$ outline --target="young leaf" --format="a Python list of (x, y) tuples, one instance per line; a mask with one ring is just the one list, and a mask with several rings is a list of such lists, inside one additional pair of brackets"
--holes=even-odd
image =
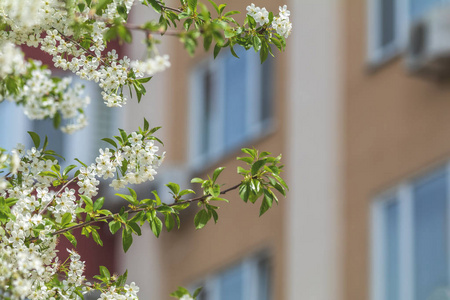
[(211, 217), (211, 215), (204, 209), (202, 209), (196, 214), (194, 218), (194, 222), (196, 229), (200, 229), (204, 227), (207, 223)]
[(190, 9), (194, 12), (196, 12), (197, 8), (197, 0), (188, 0), (188, 5)]
[(34, 144), (35, 148), (39, 148), (40, 144), (40, 139), (39, 135), (34, 132), (30, 131), (28, 131), (28, 133), (32, 139)]
[(220, 167), (216, 169), (214, 170), (216, 171), (214, 171), (212, 179), (212, 180), (214, 184), (220, 174), (225, 168), (224, 167)]
[(159, 236), (162, 230), (163, 224), (161, 220), (157, 217), (154, 217), (150, 223), (150, 226), (152, 231), (156, 237), (160, 237)]
[(122, 236), (123, 248), (124, 252), (127, 252), (133, 242), (132, 231), (130, 227), (126, 226), (122, 232)]
[(121, 227), (121, 223), (117, 221), (113, 221), (109, 223), (109, 227), (112, 234), (115, 234)]
[(109, 270), (105, 267), (104, 266), (100, 266), (99, 268), (100, 274), (103, 278), (105, 278), (109, 280), (111, 277)]
[(74, 247), (77, 247), (77, 241), (73, 234), (72, 234), (69, 232), (64, 232), (63, 234), (69, 241)]
[(99, 197), (101, 198), (98, 198), (95, 202), (93, 206), (93, 210), (96, 211), (100, 210), (103, 206), (105, 199), (104, 197)]

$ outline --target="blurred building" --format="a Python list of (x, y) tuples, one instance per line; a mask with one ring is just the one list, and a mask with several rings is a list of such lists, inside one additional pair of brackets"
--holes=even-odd
[[(183, 229), (162, 236), (158, 242), (150, 237), (142, 239), (123, 260), (141, 271), (139, 280), (144, 298), (164, 299), (178, 285), (206, 287), (200, 299), (217, 300), (240, 299), (314, 299), (379, 300), (402, 299), (449, 299), (450, 261), (450, 164), (450, 93), (447, 80), (450, 54), (450, 2), (434, 0), (377, 0), (357, 1), (298, 0), (287, 2), (295, 29), (288, 41), (288, 50), (265, 65), (259, 66), (252, 54), (243, 54), (239, 61), (224, 53), (214, 63), (208, 54), (190, 59), (175, 41), (169, 41), (165, 49), (171, 55), (173, 67), (158, 84), (161, 88), (151, 104), (158, 107), (157, 125), (165, 125), (164, 138), (168, 154), (167, 164), (173, 178), (203, 177), (217, 166), (227, 166), (223, 181), (231, 184), (239, 180), (233, 173), (237, 165), (234, 159), (240, 147), (245, 146), (284, 154), (287, 180), (291, 188), (288, 199), (258, 219), (258, 208), (241, 202), (236, 195), (230, 196), (231, 203), (221, 207), (219, 223), (197, 231), (193, 229), (194, 210), (182, 217)], [(257, 5), (276, 10), (281, 1), (255, 1)], [(231, 1), (230, 9), (245, 10), (240, 1)], [(268, 78), (266, 69), (273, 72)]]
[[(167, 158), (154, 184), (138, 189), (139, 195), (148, 195), (150, 188), (157, 188), (162, 196), (168, 181), (180, 183), (184, 189), (192, 177), (207, 177), (218, 165), (227, 167), (220, 179), (229, 187), (240, 180), (235, 171), (241, 146), (284, 154), (285, 176), (290, 187), (289, 196), (259, 219), (259, 206), (243, 203), (235, 193), (227, 197), (232, 203), (221, 205), (218, 224), (209, 223), (203, 230), (194, 230), (195, 207), (181, 216), (182, 228), (155, 238), (146, 226), (129, 251), (117, 260), (117, 270), (129, 269), (129, 279), (140, 285), (140, 299), (169, 299), (168, 295), (180, 285), (193, 289), (204, 285), (200, 300), (335, 300), (421, 300), (450, 299), (450, 92), (448, 81), (450, 66), (450, 2), (442, 0), (297, 0), (283, 1), (255, 0), (255, 4), (276, 12), (279, 5), (288, 4), (294, 29), (286, 50), (261, 66), (255, 53), (238, 52), (241, 58), (237, 60), (224, 50), (215, 62), (210, 53), (189, 57), (177, 40), (166, 36), (159, 52), (170, 54), (172, 66), (166, 73), (157, 76), (147, 85), (148, 95), (139, 105), (130, 100), (124, 117), (109, 117), (131, 131), (142, 125), (145, 116), (152, 126), (164, 126), (157, 134), (164, 142)], [(131, 57), (141, 58), (145, 47), (138, 42), (126, 50)], [(138, 23), (149, 18), (149, 10), (134, 10), (133, 20)], [(246, 2), (229, 1), (227, 9), (245, 11)], [(0, 105), (0, 122), (5, 128), (13, 114), (6, 114)], [(3, 130), (0, 140), (8, 142), (15, 132)], [(121, 242), (118, 238), (116, 257), (121, 253)], [(100, 124), (96, 128), (111, 128)]]

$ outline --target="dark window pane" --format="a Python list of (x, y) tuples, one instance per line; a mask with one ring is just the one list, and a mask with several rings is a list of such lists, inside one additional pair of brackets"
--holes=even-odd
[(380, 5), (380, 13), (381, 19), (380, 17), (381, 24), (380, 33), (381, 31), (380, 38), (380, 43), (382, 47), (386, 46), (394, 41), (395, 35), (395, 16), (396, 12), (395, 5), (396, 0), (381, 0)]
[(248, 60), (246, 51), (242, 48), (236, 49), (240, 59), (230, 55), (226, 56), (225, 63), (225, 113), (224, 136), (226, 149), (229, 149), (239, 145), (245, 137), (246, 130), (247, 106), (247, 78), (248, 74), (247, 61)]
[(416, 300), (420, 300), (427, 299), (438, 288), (448, 285), (448, 258), (447, 237), (448, 233), (447, 229), (448, 225), (447, 214), (447, 178), (446, 173), (442, 172), (417, 183), (414, 189), (414, 254), (415, 294)]
[(260, 121), (264, 122), (271, 119), (273, 115), (273, 103), (272, 105), (273, 99), (273, 73), (274, 59), (269, 55), (268, 59), (262, 64), (261, 81), (261, 104)]
[(399, 266), (399, 205), (397, 201), (388, 202), (384, 209), (386, 229), (385, 235), (386, 239), (385, 243), (386, 271), (385, 281), (386, 291), (386, 300), (396, 300), (400, 299), (399, 288), (399, 281), (400, 277)]
[(258, 261), (257, 269), (258, 273), (258, 288), (257, 292), (258, 296), (257, 299), (260, 300), (270, 300), (271, 298), (271, 269), (270, 260), (269, 258), (265, 258)]

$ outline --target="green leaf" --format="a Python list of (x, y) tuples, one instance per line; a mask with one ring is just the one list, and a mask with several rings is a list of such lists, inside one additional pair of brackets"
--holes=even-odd
[(159, 236), (162, 230), (163, 224), (161, 220), (157, 217), (156, 217), (151, 220), (150, 225), (152, 231), (156, 237), (160, 237)]
[(93, 207), (93, 201), (88, 197), (84, 195), (79, 196), (82, 198), (86, 205), (86, 206), (90, 206)]
[(149, 127), (149, 123), (146, 119), (145, 117), (144, 120), (144, 131), (148, 131)]
[(46, 134), (45, 139), (43, 145), (42, 150), (45, 151), (48, 145), (48, 138)]
[(122, 239), (124, 252), (127, 252), (131, 245), (133, 241), (132, 232), (131, 228), (127, 226), (126, 225), (124, 229), (122, 232)]
[(100, 275), (105, 278), (109, 280), (111, 277), (109, 270), (106, 267), (102, 266), (101, 266), (99, 267), (100, 271)]
[(218, 177), (225, 168), (224, 167), (220, 167), (218, 168), (214, 170), (216, 171), (214, 171), (212, 179), (213, 183), (215, 183), (215, 181), (216, 181)]
[(213, 40), (213, 36), (210, 34), (205, 34), (204, 36), (204, 40), (203, 44), (205, 51), (208, 51), (211, 45)]
[(68, 212), (64, 214), (61, 221), (61, 226), (63, 226), (69, 223), (70, 221), (71, 223), (72, 217), (71, 213)]
[(74, 247), (77, 247), (77, 241), (73, 234), (72, 234), (69, 232), (64, 232), (63, 234), (69, 241)]
[(127, 280), (128, 271), (126, 270), (124, 274), (119, 276), (117, 281), (115, 282), (117, 282), (117, 286), (121, 287), (124, 286)]
[(193, 178), (191, 181), (191, 183), (199, 183), (201, 184), (205, 181), (203, 179), (199, 178)]
[(101, 239), (99, 234), (98, 234), (97, 230), (93, 229), (95, 230), (92, 230), (92, 236), (94, 240), (98, 245), (103, 246), (103, 243)]
[(163, 214), (165, 215), (165, 225), (168, 232), (169, 230), (169, 232), (174, 228), (175, 224), (175, 222), (171, 214), (169, 213), (168, 213)]
[(264, 197), (260, 207), (260, 216), (262, 216), (268, 209), (272, 207), (273, 201), (273, 197), (270, 193), (265, 190), (264, 191)]
[(67, 175), (71, 170), (77, 167), (76, 165), (70, 165), (66, 167), (63, 172), (63, 175)]
[(128, 224), (127, 224), (132, 230), (134, 232), (139, 236), (141, 236), (142, 232), (141, 234), (141, 230), (140, 228), (136, 223), (132, 222), (128, 222)]
[(35, 148), (39, 148), (40, 144), (40, 139), (39, 135), (34, 132), (30, 131), (28, 131), (28, 133), (32, 139), (34, 144)]
[(157, 192), (158, 191), (153, 190), (155, 191), (152, 191), (152, 192), (155, 197), (156, 201), (156, 205), (159, 206), (163, 203), (162, 202)]
[(56, 112), (53, 118), (53, 124), (54, 128), (58, 129), (60, 125), (62, 120), (61, 114), (58, 112)]
[(161, 13), (162, 9), (161, 5), (155, 0), (147, 0), (153, 8), (157, 13)]
[(254, 36), (252, 39), (252, 43), (253, 47), (255, 50), (255, 52), (258, 52), (261, 48), (262, 43), (260, 38), (258, 36)]
[(249, 155), (253, 158), (255, 159), (257, 154), (256, 151), (257, 150), (246, 148), (242, 148), (241, 151)]
[(230, 11), (226, 13), (223, 15), (226, 17), (233, 15), (242, 13), (239, 11)]
[(283, 179), (278, 175), (274, 173), (270, 174), (277, 180), (278, 180), (288, 191), (289, 189), (287, 185)]
[(120, 197), (124, 199), (130, 203), (136, 206), (139, 205), (138, 199), (137, 201), (133, 196), (121, 194), (115, 194), (115, 195)]
[(103, 206), (105, 199), (104, 197), (99, 197), (101, 198), (98, 198), (95, 202), (93, 206), (93, 210), (96, 211), (100, 210)]
[(179, 197), (181, 197), (188, 194), (196, 194), (194, 193), (196, 192), (191, 189), (184, 189), (186, 190), (182, 190), (179, 194)]
[(227, 5), (225, 4), (220, 4), (219, 7), (219, 14), (222, 14), (223, 12), (223, 11)]
[(113, 221), (109, 223), (109, 227), (112, 234), (115, 234), (121, 227), (121, 223), (117, 221)]
[(216, 44), (214, 48), (214, 59), (216, 59), (220, 52), (222, 48), (219, 44)]
[(266, 159), (261, 159), (263, 160), (259, 160), (254, 163), (251, 168), (251, 173), (252, 175), (256, 175), (261, 168), (262, 167), (266, 164)]
[(248, 184), (241, 184), (239, 188), (239, 194), (241, 199), (245, 202), (247, 202), (249, 198), (249, 188)]
[(208, 0), (213, 6), (217, 12), (219, 15), (220, 13), (220, 11), (218, 6), (214, 1), (210, 0)]
[(178, 290), (170, 294), (171, 297), (181, 298), (185, 295), (190, 295), (189, 291), (183, 287), (178, 287)]
[(196, 12), (197, 8), (197, 0), (188, 0), (188, 5), (190, 9), (194, 12)]
[(109, 138), (103, 138), (102, 140), (112, 145), (113, 147), (118, 148), (118, 147), (115, 141)]
[(243, 161), (247, 163), (248, 164), (253, 164), (251, 163), (255, 160), (251, 157), (237, 157), (237, 160)]
[(196, 214), (194, 218), (194, 222), (196, 229), (200, 229), (204, 227), (207, 223), (211, 217), (211, 215), (204, 209), (202, 209)]
[(180, 190), (180, 188), (178, 184), (170, 182), (171, 183), (166, 184), (167, 187), (172, 191), (174, 195), (178, 195), (178, 194)]

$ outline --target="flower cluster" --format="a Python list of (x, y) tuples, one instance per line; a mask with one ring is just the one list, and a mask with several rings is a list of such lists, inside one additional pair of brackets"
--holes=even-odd
[[(108, 4), (98, 18), (91, 18), (92, 14), (90, 7), (86, 5), (83, 11), (77, 11), (76, 14), (69, 14), (65, 7), (56, 0), (36, 0), (32, 1), (18, 0), (16, 1), (8, 1), (0, 3), (0, 16), (10, 29), (0, 32), (0, 45), (4, 44), (8, 45), (12, 44), (19, 45), (25, 44), (32, 47), (38, 47), (45, 52), (51, 55), (55, 66), (64, 70), (70, 70), (81, 78), (97, 82), (102, 89), (102, 96), (106, 105), (110, 107), (119, 107), (126, 104), (127, 100), (122, 91), (125, 85), (131, 84), (135, 77), (130, 77), (130, 59), (125, 56), (120, 59), (114, 49), (103, 56), (107, 43), (103, 36), (108, 29), (106, 20), (124, 20), (118, 11), (119, 6), (125, 6), (128, 14), (135, 0), (115, 0)], [(143, 73), (152, 74), (163, 71), (170, 65), (167, 55), (162, 57), (157, 56), (144, 62), (135, 61), (134, 66), (142, 71), (133, 76), (138, 78), (143, 76)], [(22, 65), (10, 63), (14, 60), (8, 60), (12, 55), (4, 55), (4, 60), (0, 55), (0, 61), (8, 61), (8, 64), (1, 64), (0, 75), (10, 73), (13, 66), (18, 69)], [(74, 21), (88, 25), (80, 28), (80, 38), (74, 39), (74, 30), (72, 26)], [(78, 130), (81, 126), (70, 125), (64, 130), (71, 131)], [(79, 125), (84, 123), (84, 118), (76, 118), (75, 120)], [(75, 15), (77, 19), (70, 19), (71, 15)]]
[(53, 77), (50, 70), (43, 68), (40, 61), (26, 62), (22, 53), (18, 47), (9, 42), (0, 43), (0, 80), (10, 76), (22, 75), (23, 85), (18, 91), (11, 93), (6, 90), (0, 96), (0, 102), (7, 100), (23, 106), (25, 115), (34, 120), (41, 120), (47, 118), (53, 118), (58, 114), (65, 123), (59, 128), (66, 133), (70, 133), (83, 128), (87, 125), (86, 117), (84, 111), (87, 106), (90, 102), (90, 98), (83, 95), (83, 88), (81, 84), (71, 85), (72, 80), (70, 76), (62, 79)]
[[(9, 177), (1, 177), (0, 201), (14, 201), (10, 209), (13, 217), (6, 220), (0, 216), (0, 275), (0, 296), (18, 299), (42, 300), (60, 296), (65, 299), (78, 299), (77, 292), (87, 293), (90, 289), (84, 274), (84, 263), (75, 251), (68, 250), (70, 259), (63, 263), (59, 261), (56, 248), (58, 238), (52, 235), (56, 225), (76, 221), (77, 209), (81, 208), (82, 202), (77, 199), (79, 195), (93, 196), (97, 193), (98, 177), (109, 178), (114, 177), (117, 169), (124, 169), (123, 177), (116, 179), (120, 184), (135, 183), (152, 180), (163, 157), (155, 154), (158, 150), (153, 141), (134, 131), (122, 147), (116, 151), (100, 148), (100, 154), (91, 166), (80, 169), (79, 175), (71, 180), (78, 183), (78, 190), (71, 188), (66, 184), (58, 190), (51, 187), (61, 178), (60, 167), (57, 160), (51, 158), (53, 151), (34, 147), (26, 151), (23, 145), (18, 145), (9, 155), (0, 150), (0, 169), (9, 169)], [(137, 299), (138, 287), (133, 283), (120, 288), (109, 288), (99, 299)], [(65, 279), (56, 287), (49, 287), (48, 283), (52, 281), (55, 275), (62, 272)]]
[(136, 283), (132, 282), (129, 286), (127, 283), (124, 287), (124, 293), (118, 292), (115, 287), (110, 288), (108, 291), (102, 293), (99, 299), (100, 300), (136, 300), (138, 299), (137, 294), (139, 291), (139, 287), (134, 284)]
[(20, 75), (26, 73), (26, 65), (22, 51), (17, 47), (13, 44), (9, 42), (4, 43), (0, 44), (0, 79), (4, 78), (9, 75)]
[(134, 61), (130, 64), (133, 68), (133, 70), (138, 77), (143, 77), (145, 73), (149, 76), (151, 76), (159, 72), (163, 72), (164, 71), (171, 66), (168, 55), (164, 55), (162, 56), (155, 56), (154, 58), (150, 58), (144, 61)]
[[(279, 6), (279, 15), (274, 17), (271, 25), (275, 30), (278, 34), (286, 38), (291, 34), (292, 30), (292, 24), (290, 21), (290, 11), (288, 10), (286, 5), (282, 6), (284, 7)], [(270, 22), (269, 17), (269, 13), (266, 8), (256, 7), (253, 3), (247, 7), (247, 15), (251, 16), (258, 23), (262, 26), (266, 25)]]

